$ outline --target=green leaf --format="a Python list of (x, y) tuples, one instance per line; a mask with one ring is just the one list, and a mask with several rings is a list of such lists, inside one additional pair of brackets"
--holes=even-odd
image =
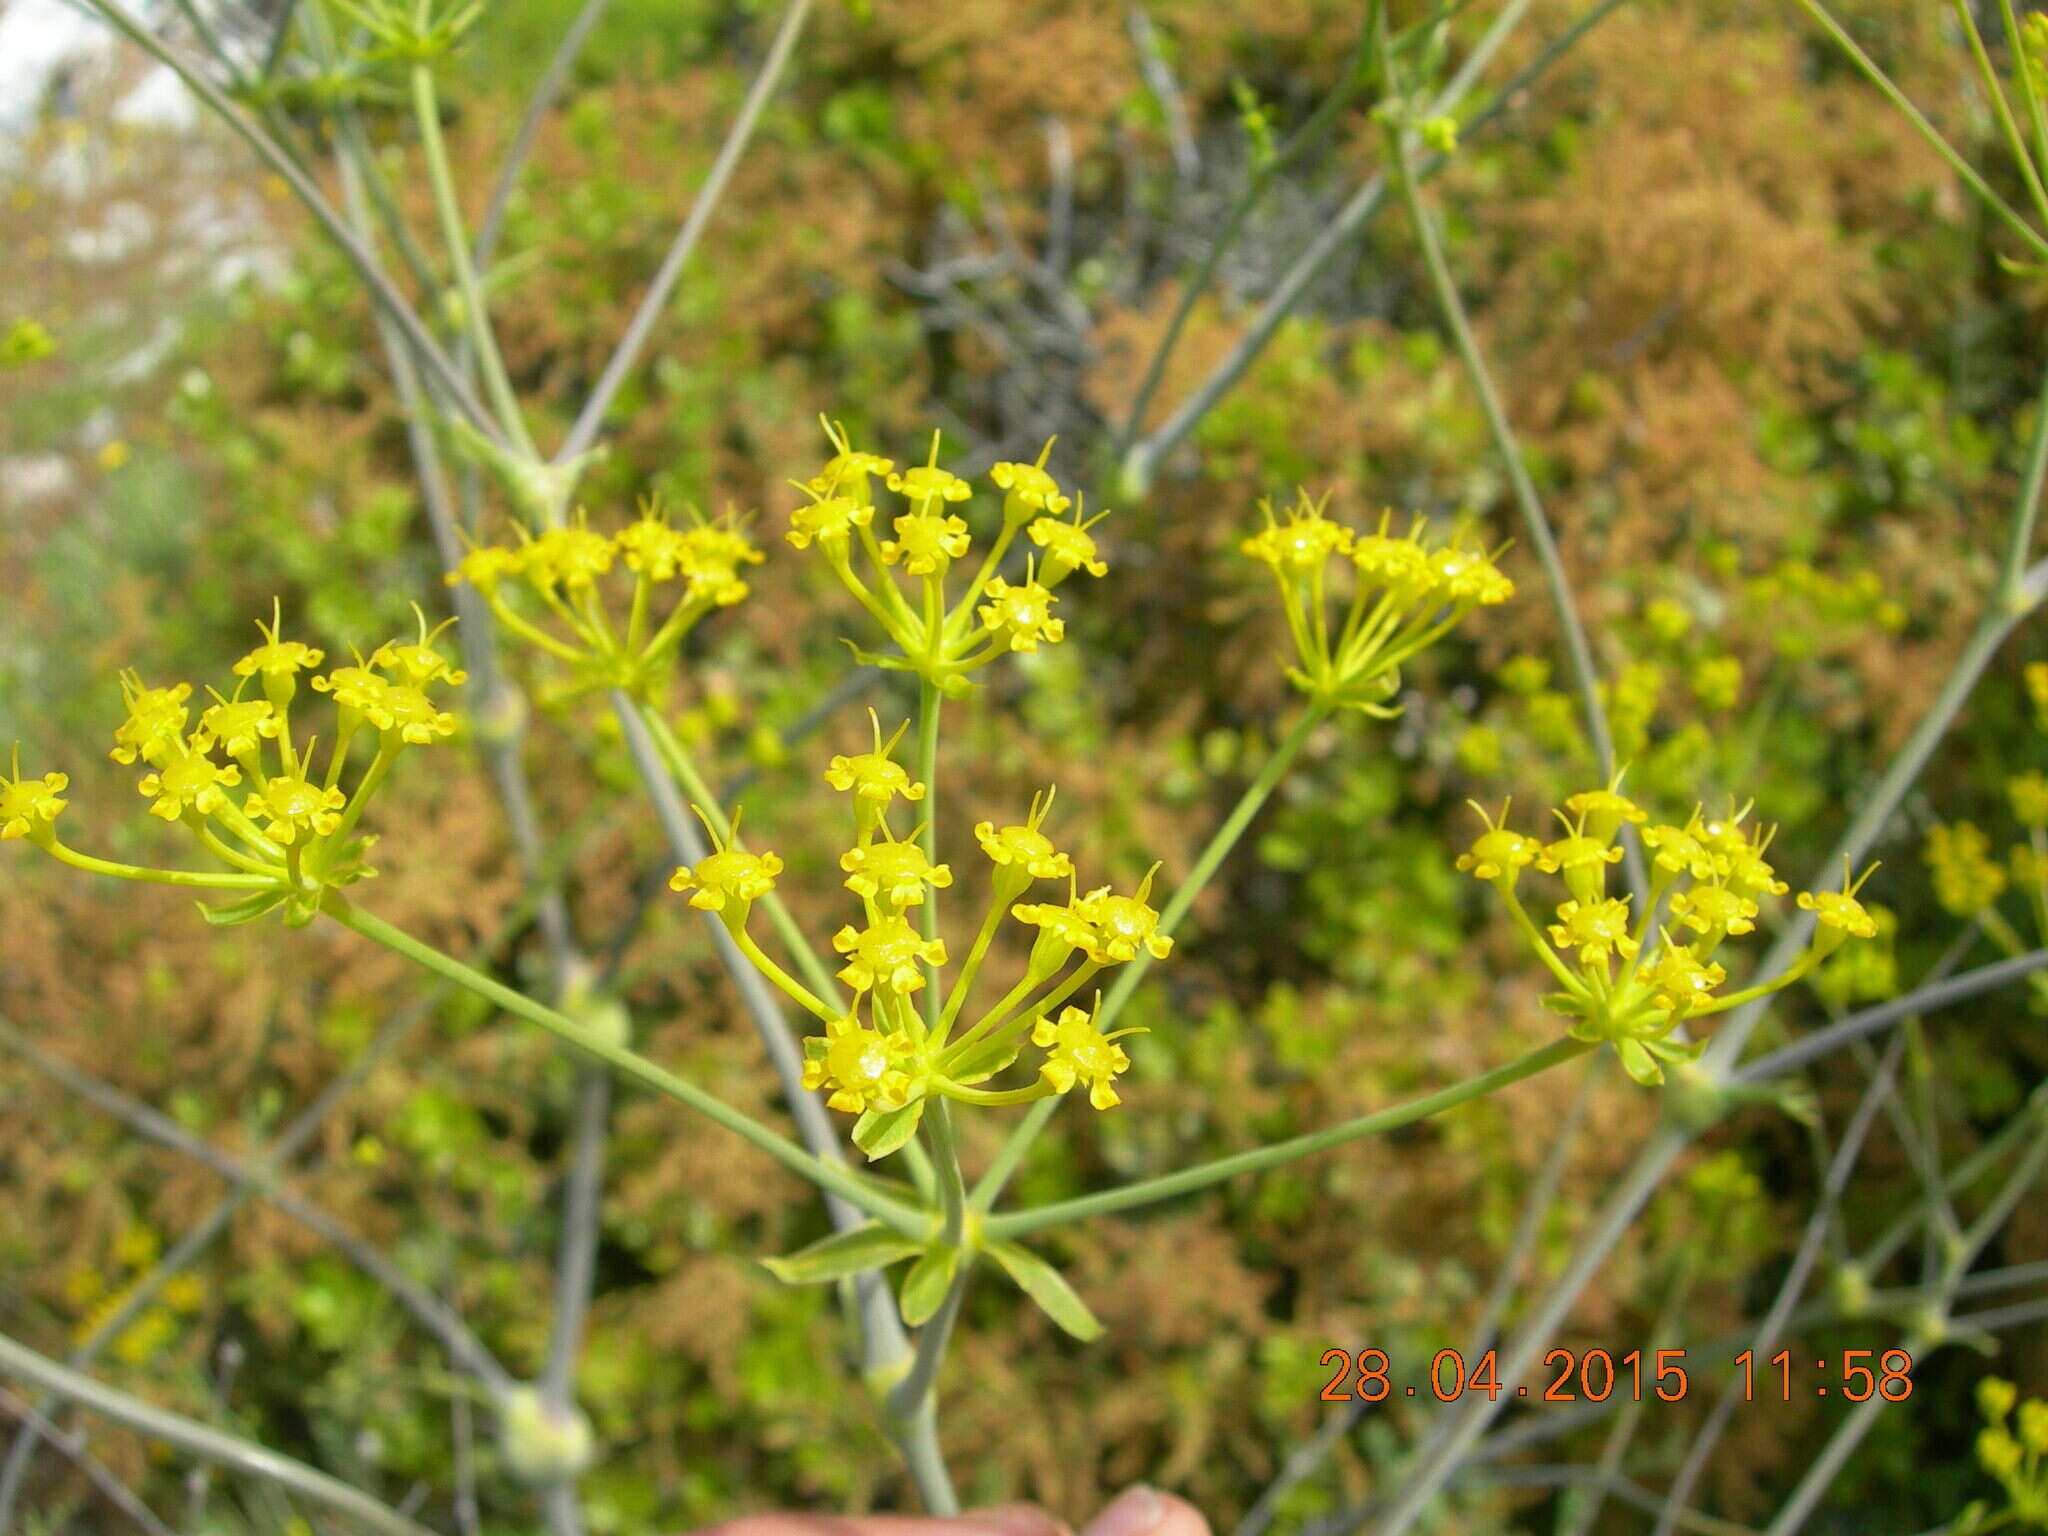
[(937, 1312), (962, 1262), (959, 1248), (944, 1244), (937, 1244), (927, 1251), (905, 1278), (899, 1293), (899, 1305), (904, 1323), (912, 1327), (922, 1326)]
[(289, 898), (290, 892), (281, 887), (257, 892), (243, 899), (221, 906), (210, 906), (201, 901), (198, 906), (206, 922), (214, 926), (236, 926), (252, 922), (267, 914)]
[(1103, 1330), (1100, 1323), (1058, 1270), (1049, 1263), (1016, 1244), (995, 1242), (987, 1249), (1009, 1276), (1061, 1329), (1077, 1339), (1087, 1341), (1098, 1337)]
[(1014, 1036), (1007, 1040), (996, 1039), (979, 1042), (969, 1047), (946, 1066), (944, 1074), (954, 1082), (967, 1087), (984, 1081), (1006, 1068), (1016, 1059), (1022, 1044), (1022, 1036)]
[(915, 1133), (923, 1112), (924, 1100), (919, 1098), (894, 1111), (868, 1110), (861, 1115), (853, 1130), (853, 1141), (873, 1160), (878, 1160), (901, 1147)]
[(821, 1283), (880, 1268), (922, 1252), (921, 1242), (874, 1222), (852, 1230), (833, 1234), (790, 1255), (763, 1259), (759, 1262), (781, 1281), (795, 1285)]

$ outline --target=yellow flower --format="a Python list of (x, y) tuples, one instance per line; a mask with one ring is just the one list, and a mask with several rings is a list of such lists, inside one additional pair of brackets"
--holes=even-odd
[(1287, 511), (1285, 522), (1275, 522), (1270, 501), (1259, 503), (1268, 526), (1242, 541), (1241, 553), (1270, 567), (1283, 582), (1308, 575), (1323, 568), (1334, 553), (1351, 553), (1353, 546), (1353, 532), (1323, 515), (1321, 504), (1310, 503), (1304, 491), (1296, 505)]
[[(418, 622), (418, 640), (410, 643), (388, 642), (378, 648), (371, 657), (370, 665), (403, 674), (412, 687), (422, 688), (433, 682), (444, 682), (451, 687), (461, 687), (467, 680), (467, 674), (456, 667), (433, 648), (432, 641), (456, 621), (453, 615), (429, 632), (422, 610), (415, 605)], [(314, 679), (314, 687), (319, 688), (319, 679)]]
[(1029, 524), (1027, 530), (1030, 537), (1045, 553), (1040, 567), (1042, 580), (1048, 588), (1056, 586), (1077, 570), (1084, 570), (1097, 579), (1105, 575), (1108, 567), (1100, 557), (1095, 539), (1088, 530), (1108, 516), (1107, 509), (1084, 522), (1082, 505), (1076, 505), (1073, 522), (1063, 522), (1052, 516), (1040, 517)]
[(1060, 968), (1076, 950), (1092, 955), (1099, 945), (1099, 935), (1080, 898), (1072, 893), (1070, 872), (1070, 900), (1064, 904), (1018, 904), (1012, 907), (1012, 916), (1021, 922), (1040, 930), (1028, 963), (1033, 974), (1049, 975)]
[(341, 790), (323, 788), (302, 778), (286, 775), (271, 776), (261, 790), (251, 791), (242, 810), (245, 816), (262, 822), (265, 835), (281, 845), (291, 846), (307, 833), (323, 837), (336, 829), (347, 801)]
[[(814, 540), (828, 554), (843, 553), (855, 529), (869, 527), (874, 515), (874, 505), (846, 496), (818, 496), (814, 494), (813, 503), (793, 510), (787, 540), (794, 548), (807, 549)], [(799, 486), (809, 492), (811, 487)]]
[(2037, 722), (2043, 729), (2048, 729), (2048, 662), (2033, 662), (2026, 666), (2023, 673), (2025, 685), (2036, 710)]
[(588, 588), (611, 568), (617, 549), (613, 541), (587, 527), (579, 510), (577, 523), (548, 529), (528, 543), (521, 553), (521, 571), (534, 586), (545, 589), (558, 585), (573, 591)]
[(1619, 773), (1614, 783), (1605, 788), (1579, 792), (1566, 799), (1565, 809), (1577, 817), (1586, 835), (1603, 843), (1611, 843), (1622, 824), (1641, 824), (1647, 820), (1647, 814), (1619, 792)]
[(1503, 604), (1514, 595), (1514, 585), (1484, 553), (1454, 544), (1436, 550), (1430, 557), (1430, 568), (1436, 589), (1451, 602), (1462, 605), (1491, 606)]
[(851, 1114), (900, 1108), (911, 1097), (912, 1044), (903, 1034), (883, 1034), (849, 1015), (826, 1023), (826, 1036), (805, 1039), (802, 1084), (808, 1090), (830, 1089), (828, 1107)]
[(972, 493), (969, 483), (955, 474), (935, 467), (941, 434), (934, 431), (930, 456), (927, 466), (914, 467), (902, 472), (891, 472), (885, 477), (888, 488), (905, 496), (917, 511), (930, 511), (934, 502), (955, 502), (968, 499)]
[(1578, 902), (1590, 904), (1599, 900), (1604, 893), (1605, 870), (1608, 865), (1621, 862), (1623, 851), (1604, 840), (1588, 836), (1567, 821), (1567, 835), (1543, 847), (1535, 866), (1546, 873), (1560, 874)]
[(1440, 577), (1422, 542), (1426, 522), (1417, 517), (1406, 536), (1393, 536), (1388, 531), (1392, 514), (1384, 511), (1376, 533), (1356, 536), (1347, 551), (1361, 580), (1369, 587), (1385, 587), (1399, 605), (1415, 605), (1434, 594)]
[(1514, 888), (1521, 870), (1535, 861), (1543, 850), (1535, 840), (1514, 831), (1505, 825), (1511, 801), (1505, 802), (1498, 823), (1478, 803), (1467, 801), (1481, 817), (1486, 829), (1466, 853), (1457, 858), (1455, 867), (1483, 881), (1498, 883), (1503, 890)]
[(1646, 978), (1653, 990), (1652, 1001), (1676, 1018), (1681, 1018), (1708, 1000), (1713, 989), (1726, 979), (1725, 968), (1698, 955), (1692, 946), (1676, 943), (1666, 931), (1654, 962), (1649, 968)]
[(227, 801), (222, 787), (233, 787), (240, 782), (240, 770), (232, 765), (220, 766), (197, 750), (142, 778), (138, 787), (141, 794), (156, 797), (149, 813), (168, 821), (177, 821), (188, 808), (203, 816), (211, 816)]
[(55, 820), (69, 803), (60, 796), (68, 786), (68, 776), (53, 771), (38, 779), (21, 776), (18, 745), (14, 748), (12, 777), (0, 777), (0, 841), (49, 834)]
[(1844, 889), (1839, 892), (1801, 892), (1796, 899), (1798, 907), (1815, 913), (1817, 922), (1812, 948), (1815, 954), (1823, 957), (1838, 947), (1846, 937), (1871, 938), (1877, 934), (1876, 921), (1857, 899), (1856, 894), (1878, 866), (1875, 862), (1853, 881), (1846, 857), (1844, 863)]
[(1697, 880), (1710, 880), (1719, 871), (1710, 850), (1689, 830), (1664, 824), (1648, 827), (1641, 835), (1644, 843), (1652, 851), (1652, 866), (1673, 875), (1686, 874)]
[(1723, 936), (1739, 936), (1753, 931), (1758, 908), (1756, 902), (1725, 886), (1714, 884), (1701, 884), (1671, 897), (1671, 910), (1680, 917), (1683, 925), (1712, 940)]
[(828, 784), (839, 792), (853, 791), (858, 805), (871, 817), (878, 817), (898, 795), (912, 803), (925, 797), (926, 785), (912, 781), (907, 770), (890, 756), (909, 726), (906, 719), (885, 745), (880, 738), (878, 715), (870, 709), (875, 745), (872, 751), (850, 756), (833, 756), (824, 777)]
[(1155, 959), (1164, 959), (1172, 951), (1173, 939), (1156, 931), (1161, 916), (1146, 901), (1159, 865), (1155, 864), (1146, 874), (1132, 897), (1114, 896), (1106, 886), (1092, 892), (1075, 905), (1081, 916), (1095, 931), (1094, 943), (1088, 947), (1089, 958), (1098, 965), (1130, 962), (1142, 947)]
[(1073, 867), (1067, 855), (1058, 850), (1039, 828), (1051, 807), (1055, 791), (1049, 788), (1043, 795), (1035, 795), (1025, 824), (996, 828), (991, 821), (981, 821), (973, 830), (983, 851), (1000, 870), (1014, 871), (1028, 880), (1072, 877)]
[(1057, 1093), (1068, 1093), (1079, 1083), (1088, 1084), (1090, 1104), (1097, 1110), (1107, 1110), (1121, 1102), (1113, 1080), (1128, 1068), (1130, 1061), (1124, 1049), (1113, 1042), (1129, 1030), (1101, 1034), (1094, 1013), (1070, 1006), (1063, 1009), (1056, 1021), (1042, 1016), (1035, 1021), (1032, 1031), (1033, 1043), (1049, 1051), (1049, 1059), (1041, 1066), (1041, 1076)]
[(1702, 824), (1695, 821), (1693, 832), (1714, 857), (1719, 878), (1737, 891), (1784, 894), (1789, 886), (1776, 878), (1773, 868), (1762, 856), (1775, 836), (1776, 827), (1758, 827), (1754, 834), (1746, 832), (1742, 824), (1751, 807), (1746, 804), (1725, 818)]
[(906, 573), (914, 576), (943, 575), (952, 560), (965, 555), (969, 547), (967, 523), (958, 516), (918, 512), (896, 517), (894, 527), (897, 537), (880, 545), (885, 563), (901, 563)]
[(501, 582), (520, 573), (524, 565), (523, 552), (500, 546), (474, 546), (466, 553), (455, 570), (446, 573), (444, 581), (450, 587), (466, 582), (487, 595), (493, 593)]
[(420, 688), (401, 684), (388, 684), (362, 706), (364, 718), (388, 737), (394, 736), (409, 745), (427, 745), (453, 735), (457, 727), (456, 716), (443, 710)]
[(842, 425), (827, 421), (821, 416), (820, 421), (837, 451), (821, 472), (803, 487), (821, 496), (835, 495), (842, 485), (849, 487), (855, 502), (872, 504), (867, 481), (870, 476), (887, 476), (894, 466), (891, 460), (866, 452), (853, 449)]
[(848, 925), (833, 936), (833, 948), (850, 959), (836, 975), (859, 993), (876, 988), (904, 996), (926, 985), (920, 962), (939, 968), (948, 962), (944, 941), (927, 941), (900, 915), (885, 915), (863, 930)]
[(1057, 517), (1066, 511), (1071, 502), (1061, 493), (1057, 483), (1044, 467), (1056, 439), (1048, 438), (1036, 463), (998, 462), (990, 468), (990, 480), (1006, 493), (1003, 512), (1006, 521), (1016, 525), (1039, 513)]
[(139, 759), (157, 765), (168, 759), (174, 747), (183, 747), (183, 729), (190, 714), (185, 703), (193, 690), (188, 682), (162, 688), (147, 687), (132, 669), (119, 676), (128, 716), (115, 732), (116, 746), (109, 754), (114, 761), (130, 765)]
[(684, 534), (668, 521), (666, 514), (650, 505), (643, 507), (641, 518), (626, 526), (617, 536), (615, 542), (627, 569), (657, 582), (668, 582), (678, 575), (684, 551)]
[[(240, 758), (259, 751), (261, 741), (278, 738), (283, 724), (268, 699), (227, 699), (209, 689), (216, 702), (202, 713), (200, 725), (201, 733), (215, 741), (232, 757)], [(328, 679), (317, 677), (312, 680), (315, 689), (326, 691)]]
[(1721, 711), (1733, 708), (1740, 696), (1742, 680), (1742, 666), (1740, 660), (1732, 655), (1705, 658), (1690, 668), (1688, 678), (1695, 697), (1703, 708), (1712, 711)]
[(1012, 586), (998, 576), (992, 576), (983, 584), (982, 595), (990, 600), (978, 608), (978, 615), (990, 633), (1005, 641), (1012, 652), (1036, 652), (1041, 641), (1057, 644), (1064, 636), (1064, 621), (1051, 616), (1051, 606), (1059, 600), (1035, 578), (1035, 572), (1027, 566), (1027, 579), (1022, 585)]
[(682, 532), (676, 563), (691, 596), (725, 608), (743, 601), (751, 589), (739, 574), (742, 565), (762, 563), (766, 556), (728, 523), (705, 523)]
[(1988, 856), (1988, 838), (1972, 823), (1960, 822), (1951, 826), (1935, 825), (1929, 829), (1924, 856), (1929, 867), (1936, 901), (1953, 916), (1972, 918), (1994, 903), (2005, 889), (2006, 877), (2003, 868)]
[(2008, 780), (2006, 785), (2015, 818), (2024, 826), (2034, 830), (2048, 828), (2048, 776), (2038, 771), (2028, 771)]
[(2022, 888), (2048, 887), (2048, 861), (2026, 843), (2017, 843), (2010, 850), (2009, 859), (2013, 884)]
[(1639, 944), (1630, 936), (1629, 898), (1610, 898), (1587, 903), (1569, 899), (1556, 909), (1557, 922), (1548, 927), (1551, 940), (1560, 949), (1576, 949), (1583, 965), (1605, 964), (1611, 954), (1618, 952), (1624, 959), (1634, 958)]
[(949, 865), (931, 865), (923, 848), (915, 841), (899, 841), (885, 838), (847, 851), (840, 861), (842, 870), (849, 874), (843, 885), (859, 896), (899, 909), (924, 902), (926, 887), (945, 888), (953, 883)]
[(752, 903), (775, 889), (776, 878), (784, 867), (782, 860), (772, 852), (757, 855), (731, 845), (738, 834), (740, 813), (736, 808), (727, 839), (721, 839), (701, 808), (693, 807), (713, 839), (714, 850), (693, 867), (677, 867), (669, 882), (670, 890), (680, 892), (696, 888), (689, 904), (696, 909), (722, 913), (728, 922), (743, 922)]
[[(309, 680), (315, 692), (329, 693), (340, 708), (366, 714), (379, 704), (392, 684), (358, 657), (357, 665), (334, 668)], [(236, 755), (236, 747), (229, 746), (231, 755)]]
[(183, 1272), (166, 1281), (161, 1291), (162, 1299), (173, 1311), (186, 1314), (197, 1312), (203, 1305), (209, 1291), (204, 1277), (188, 1272)]
[(266, 680), (294, 678), (298, 672), (318, 667), (324, 658), (324, 652), (300, 642), (281, 639), (281, 603), (274, 600), (273, 623), (267, 626), (260, 620), (255, 621), (265, 641), (234, 663), (233, 671), (244, 678), (261, 673)]

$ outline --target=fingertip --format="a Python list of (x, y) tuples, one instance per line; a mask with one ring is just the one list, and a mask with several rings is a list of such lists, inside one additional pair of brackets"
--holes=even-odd
[(967, 1510), (961, 1518), (993, 1536), (1073, 1536), (1067, 1524), (1040, 1507), (1029, 1503), (1018, 1502)]
[(1125, 1490), (1084, 1527), (1082, 1536), (1209, 1536), (1209, 1527), (1203, 1516), (1185, 1501), (1139, 1483)]

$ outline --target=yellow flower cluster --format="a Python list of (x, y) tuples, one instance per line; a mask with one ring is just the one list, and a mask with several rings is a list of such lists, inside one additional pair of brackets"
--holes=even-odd
[[(619, 687), (645, 695), (696, 623), (715, 609), (736, 605), (750, 593), (743, 569), (765, 558), (738, 530), (734, 516), (708, 521), (692, 506), (687, 525), (677, 526), (661, 507), (644, 503), (637, 519), (609, 537), (591, 528), (580, 510), (573, 522), (532, 536), (520, 528), (516, 545), (475, 545), (445, 580), (474, 586), (506, 630), (571, 667), (570, 681), (552, 696), (559, 702), (600, 688)], [(619, 612), (607, 611), (614, 586), (619, 588)]]
[[(1323, 707), (1350, 707), (1383, 716), (1399, 685), (1399, 666), (1450, 632), (1476, 607), (1503, 604), (1515, 590), (1490, 555), (1455, 536), (1443, 545), (1430, 542), (1425, 521), (1417, 517), (1404, 535), (1390, 532), (1391, 513), (1384, 514), (1376, 531), (1362, 534), (1329, 519), (1305, 494), (1278, 520), (1269, 502), (1260, 504), (1267, 526), (1243, 541), (1242, 553), (1268, 567), (1279, 589), (1298, 661), (1287, 676)], [(1341, 602), (1344, 614), (1333, 636), (1329, 614)]]
[(2033, 1398), (2022, 1402), (2012, 1381), (1987, 1376), (1978, 1383), (1977, 1402), (1987, 1423), (1974, 1444), (1980, 1466), (1999, 1484), (2006, 1496), (2008, 1508), (2005, 1517), (1985, 1518), (1987, 1512), (1982, 1504), (1969, 1507), (1955, 1527), (1960, 1531), (1991, 1530), (2004, 1523), (2048, 1529), (2048, 1402)]
[[(369, 840), (353, 835), (359, 816), (402, 750), (452, 737), (458, 722), (427, 691), (437, 685), (458, 686), (466, 676), (434, 646), (446, 625), (430, 632), (422, 615), (415, 640), (388, 642), (366, 660), (320, 673), (324, 652), (282, 635), (276, 614), (270, 624), (257, 623), (263, 641), (235, 663), (232, 696), (209, 689), (210, 704), (198, 708), (189, 682), (153, 687), (131, 669), (119, 678), (126, 714), (115, 730), (111, 759), (143, 769), (138, 785), (152, 815), (186, 828), (220, 871), (163, 870), (95, 858), (66, 846), (55, 833), (67, 776), (23, 777), (16, 757), (12, 775), (0, 777), (0, 837), (28, 839), (68, 864), (117, 877), (246, 893), (242, 902), (208, 913), (216, 921), (237, 923), (284, 905), (288, 922), (310, 922), (325, 890), (372, 874), (361, 861)], [(301, 675), (334, 705), (334, 721), (323, 769), (316, 762), (317, 738), (299, 746), (290, 719)], [(341, 787), (353, 752), (367, 741), (373, 752), (350, 791)]]
[[(739, 846), (737, 826), (721, 829), (705, 814), (715, 850), (671, 880), (697, 907), (716, 913), (757, 970), (822, 1022), (823, 1033), (804, 1042), (804, 1084), (827, 1094), (830, 1107), (861, 1117), (854, 1138), (872, 1158), (885, 1155), (913, 1134), (928, 1099), (940, 1097), (981, 1105), (1015, 1104), (1083, 1087), (1098, 1110), (1118, 1104), (1116, 1080), (1131, 1064), (1118, 1039), (1131, 1031), (1102, 1032), (1095, 1010), (1064, 1004), (1108, 967), (1167, 957), (1173, 946), (1149, 900), (1156, 867), (1127, 895), (1105, 886), (1081, 892), (1072, 861), (1043, 831), (1054, 794), (1037, 795), (1021, 824), (978, 823), (974, 838), (991, 866), (989, 905), (956, 975), (946, 975), (953, 958), (946, 942), (919, 922), (933, 894), (954, 885), (952, 866), (934, 861), (917, 828), (900, 838), (889, 823), (897, 802), (914, 807), (928, 792), (893, 755), (903, 730), (886, 739), (873, 712), (871, 744), (866, 751), (832, 757), (824, 778), (853, 801), (854, 841), (840, 859), (844, 887), (861, 902), (861, 921), (844, 925), (830, 942), (841, 963), (833, 978), (852, 992), (850, 1004), (818, 995), (763, 952), (746, 927), (754, 903), (772, 899), (783, 861)], [(1022, 977), (968, 1024), (966, 1009), (988, 953), (1006, 918), (1036, 933)], [(1044, 1052), (1035, 1081), (1009, 1090), (980, 1087), (1013, 1064), (1027, 1041)], [(1036, 882), (1066, 880), (1065, 901), (1023, 901)]]
[[(1581, 1040), (1612, 1042), (1629, 1075), (1646, 1085), (1663, 1081), (1664, 1065), (1696, 1057), (1699, 1045), (1672, 1038), (1683, 1021), (1716, 1013), (1794, 981), (1850, 936), (1869, 938), (1876, 925), (1856, 897), (1859, 879), (1838, 892), (1801, 893), (1797, 903), (1818, 916), (1815, 940), (1801, 961), (1773, 983), (1733, 993), (1717, 993), (1729, 973), (1714, 956), (1725, 940), (1753, 932), (1761, 901), (1787, 892), (1766, 856), (1775, 829), (1747, 825), (1748, 806), (1713, 819), (1696, 810), (1683, 825), (1649, 824), (1649, 814), (1622, 793), (1617, 781), (1573, 795), (1555, 815), (1560, 834), (1547, 843), (1511, 828), (1506, 805), (1497, 820), (1478, 807), (1484, 829), (1456, 866), (1493, 886), (1520, 932), (1565, 990), (1545, 999), (1554, 1010), (1572, 1019), (1569, 1034)], [(1636, 826), (1648, 857), (1649, 890), (1641, 910), (1632, 894), (1609, 895), (1608, 871), (1625, 857), (1618, 839), (1623, 826)], [(1568, 894), (1541, 929), (1517, 895), (1521, 873), (1529, 868), (1558, 877)]]
[[(971, 556), (973, 541), (968, 520), (952, 510), (973, 498), (970, 482), (937, 465), (939, 435), (934, 433), (927, 463), (898, 471), (894, 461), (852, 447), (843, 428), (828, 421), (824, 426), (836, 452), (815, 477), (792, 483), (810, 500), (793, 511), (787, 539), (796, 549), (816, 549), (898, 649), (896, 656), (853, 649), (863, 663), (915, 673), (949, 696), (960, 696), (971, 686), (966, 675), (1009, 653), (1031, 653), (1065, 638), (1055, 590), (1078, 570), (1099, 578), (1108, 571), (1091, 530), (1107, 513), (1087, 519), (1078, 498), (1068, 498), (1045, 467), (1053, 444), (1049, 440), (1035, 463), (997, 463), (989, 477), (1004, 494), (1000, 525), (961, 595), (949, 599), (946, 580), (954, 564)], [(1036, 545), (1018, 582), (998, 572), (1021, 531)], [(903, 499), (905, 510), (883, 520), (875, 496), (876, 482)]]

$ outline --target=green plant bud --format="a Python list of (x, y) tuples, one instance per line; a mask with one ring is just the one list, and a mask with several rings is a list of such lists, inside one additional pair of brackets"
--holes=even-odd
[(539, 1486), (575, 1479), (590, 1467), (595, 1455), (595, 1437), (586, 1415), (572, 1406), (558, 1412), (550, 1409), (537, 1386), (523, 1385), (512, 1390), (504, 1400), (500, 1421), (501, 1444), (508, 1469), (523, 1482)]

